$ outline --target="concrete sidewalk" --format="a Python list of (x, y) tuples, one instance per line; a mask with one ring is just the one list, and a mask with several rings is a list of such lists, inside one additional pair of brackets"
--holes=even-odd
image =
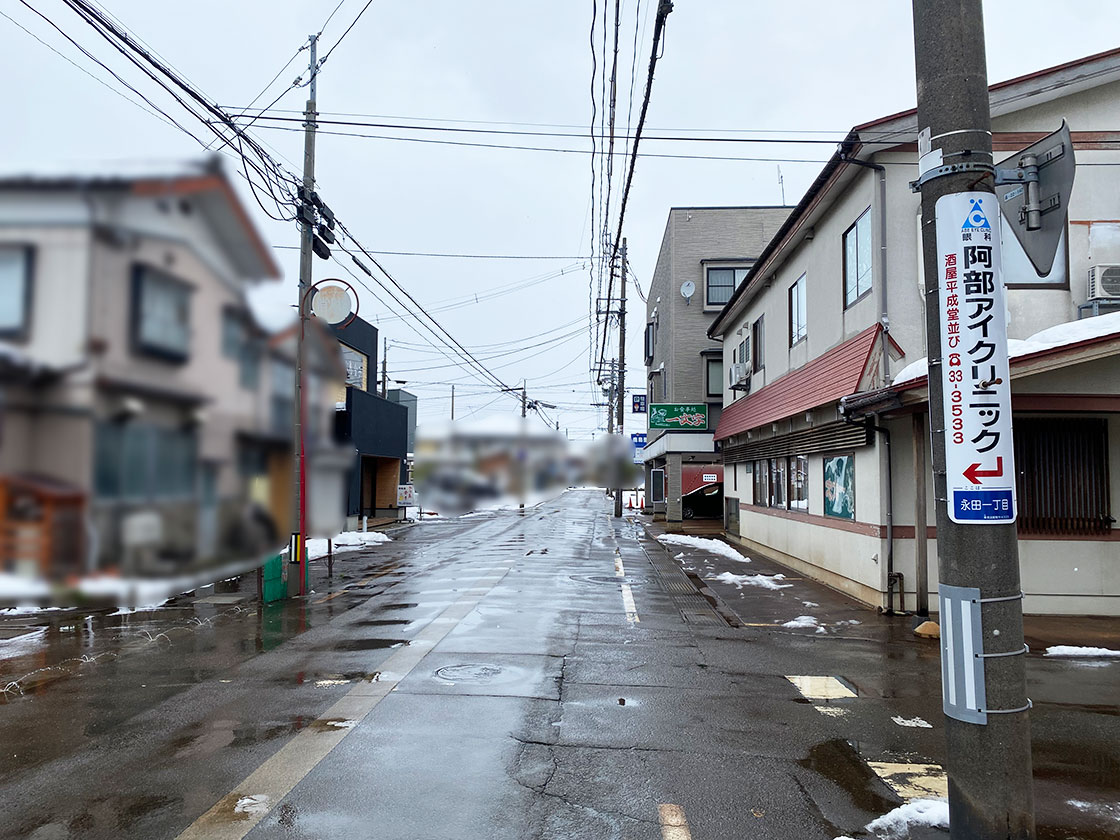
[[(1061, 645), (1106, 648), (1120, 651), (1120, 619), (1110, 617), (1086, 616), (1025, 615), (1024, 620), (1025, 639), (1033, 652), (1042, 653), (1048, 647)], [(777, 560), (763, 552), (743, 547), (724, 539), (722, 525), (718, 520), (694, 520), (684, 523), (668, 523), (661, 521), (652, 521), (652, 517), (637, 515), (633, 517), (654, 540), (664, 534), (684, 534), (720, 540), (758, 561), (765, 561), (770, 572), (784, 574), (790, 579), (802, 580), (802, 574), (790, 569)], [(855, 611), (865, 614), (870, 621), (875, 619), (895, 625), (898, 619), (880, 615), (873, 609), (825, 585), (814, 581), (818, 594), (812, 599), (821, 603), (821, 609), (837, 614)], [(912, 616), (911, 626), (918, 624), (917, 616)], [(930, 640), (929, 644), (936, 650), (937, 640)], [(936, 607), (936, 599), (931, 599), (931, 607)], [(910, 618), (910, 613), (904, 612), (901, 616)], [(937, 619), (935, 611), (931, 618)]]

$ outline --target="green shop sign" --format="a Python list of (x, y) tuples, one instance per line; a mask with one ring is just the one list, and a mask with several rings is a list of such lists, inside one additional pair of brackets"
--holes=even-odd
[(707, 430), (708, 424), (708, 406), (704, 404), (650, 404), (649, 409), (649, 429), (674, 429)]

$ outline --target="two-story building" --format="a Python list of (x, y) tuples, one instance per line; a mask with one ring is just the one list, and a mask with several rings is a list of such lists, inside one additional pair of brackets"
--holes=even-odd
[(759, 206), (755, 207), (678, 207), (670, 210), (648, 296), (644, 337), (644, 359), (647, 371), (647, 442), (643, 451), (647, 500), (654, 513), (676, 523), (701, 508), (684, 500), (689, 493), (717, 484), (723, 473), (713, 435), (723, 402), (725, 370), (720, 344), (707, 336), (705, 331), (745, 277), (766, 244), (789, 215), (790, 207)]
[(347, 499), (347, 528), (356, 530), (375, 522), (404, 519), (406, 508), (398, 505), (397, 486), (407, 484), (409, 435), (414, 434), (416, 398), (398, 388), (393, 399), (377, 393), (378, 329), (360, 317), (355, 317), (344, 324), (332, 328), (341, 348), (347, 373), (345, 385), (336, 395), (336, 434), (339, 439), (347, 441), (357, 450), (349, 476)]
[[(272, 346), (253, 320), (244, 294), (250, 285), (280, 276), (271, 253), (219, 165), (209, 162), (158, 171), (64, 175), (19, 175), (0, 178), (0, 333), (3, 403), (0, 418), (0, 475), (7, 492), (0, 495), (0, 542), (6, 566), (30, 563), (71, 574), (109, 566), (150, 572), (213, 560), (250, 548), (248, 535), (264, 519), (272, 519), (266, 538), (283, 545), (289, 525), (284, 511), (268, 509), (291, 493), (291, 433), (280, 418), (275, 393), (291, 402), (294, 378), (290, 353)], [(324, 398), (308, 409), (324, 435), (333, 429), (333, 393), (323, 384)], [(44, 518), (50, 498), (66, 504), (70, 518), (44, 527), (34, 550), (26, 543)], [(329, 359), (313, 366), (326, 383), (335, 375)], [(144, 545), (145, 568), (136, 567), (130, 548)], [(272, 516), (251, 514), (251, 496)]]
[[(917, 175), (917, 114), (909, 111), (855, 127), (751, 268), (707, 332), (723, 342), (723, 364), (731, 371), (715, 440), (722, 445), (729, 500), (728, 535), (871, 605), (913, 608), (919, 586), (927, 599), (937, 585), (935, 514), (924, 363), (926, 340), (919, 197), (909, 187)], [(1002, 229), (1016, 448), (1020, 551), (1026, 610), (1038, 613), (1120, 614), (1120, 555), (1112, 501), (1120, 490), (1120, 315), (1100, 314), (1120, 308), (1120, 285), (1101, 281), (1120, 271), (1120, 58), (1120, 49), (991, 86), (993, 140), (997, 161), (1069, 122), (1078, 170), (1057, 259), (1044, 277), (1031, 266), (1005, 220)]]

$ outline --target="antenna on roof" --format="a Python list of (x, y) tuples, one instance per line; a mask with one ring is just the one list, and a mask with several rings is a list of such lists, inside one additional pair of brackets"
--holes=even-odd
[(780, 188), (781, 194), (781, 202), (784, 207), (786, 203), (784, 188), (784, 179), (782, 174), (780, 165), (777, 165), (777, 169), (778, 183)]

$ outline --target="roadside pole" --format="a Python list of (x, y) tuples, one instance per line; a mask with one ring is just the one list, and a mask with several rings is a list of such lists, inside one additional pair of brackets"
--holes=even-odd
[(1009, 377), (999, 235), (999, 206), (994, 196), (992, 145), (981, 0), (913, 0), (919, 145), (923, 157), (920, 165), (932, 455), (940, 580), (943, 699), (945, 714), (951, 839), (957, 840), (1024, 840), (1035, 837), (1029, 723), (1015, 508)]
[[(625, 369), (626, 329), (626, 287), (627, 277), (626, 262), (627, 244), (625, 236), (620, 247), (621, 288), (619, 318), (619, 349), (618, 380), (616, 386), (617, 415), (616, 428), (617, 433), (624, 438)], [(622, 487), (615, 488), (614, 515), (617, 519), (622, 516)]]
[[(317, 73), (317, 34), (310, 37), (310, 66), (309, 96), (305, 110), (305, 141), (303, 171), (303, 196), (300, 216), (301, 222), (300, 263), (298, 290), (298, 319), (294, 392), (293, 429), (293, 498), (291, 527), (293, 535), (289, 549), (289, 562), (297, 564), (298, 594), (305, 595), (306, 559), (306, 474), (304, 425), (306, 412), (303, 399), (303, 383), (305, 360), (305, 330), (308, 319), (307, 299), (312, 277), (314, 222), (315, 214), (309, 198), (314, 189)], [(293, 588), (289, 582), (289, 595)]]
[(521, 430), (522, 442), (520, 462), (521, 482), (521, 498), (519, 502), (519, 510), (524, 512), (528, 481), (527, 420), (527, 382), (523, 382), (521, 400), (521, 411), (522, 425)]

